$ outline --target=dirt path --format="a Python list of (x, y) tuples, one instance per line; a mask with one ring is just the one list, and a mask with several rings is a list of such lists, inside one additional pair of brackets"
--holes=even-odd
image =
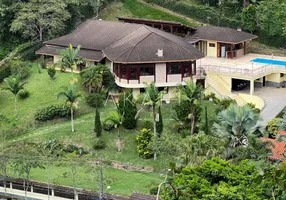
[(201, 24), (200, 22), (196, 21), (193, 19), (177, 13), (170, 10), (162, 7), (155, 4), (148, 3), (143, 0), (137, 0), (137, 1), (146, 5), (149, 7), (157, 9), (172, 15), (182, 18), (190, 22), (190, 23), (197, 24), (197, 25)]

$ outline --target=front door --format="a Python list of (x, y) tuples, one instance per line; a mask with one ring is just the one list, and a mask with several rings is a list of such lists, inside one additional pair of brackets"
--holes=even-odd
[(264, 75), (263, 77), (263, 87), (267, 86), (266, 85), (266, 79)]
[(221, 45), (218, 41), (217, 46), (217, 57), (221, 57)]

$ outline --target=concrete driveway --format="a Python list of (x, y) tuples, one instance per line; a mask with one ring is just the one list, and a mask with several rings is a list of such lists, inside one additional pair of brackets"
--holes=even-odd
[(261, 88), (255, 88), (254, 95), (261, 97), (264, 101), (265, 103), (265, 107), (262, 109), (261, 114), (262, 117), (265, 124), (269, 121), (277, 116), (282, 110), (286, 105), (286, 88), (278, 88), (268, 87), (265, 87)]

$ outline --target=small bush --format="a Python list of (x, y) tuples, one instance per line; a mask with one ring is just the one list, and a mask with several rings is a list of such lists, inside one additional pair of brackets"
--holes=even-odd
[(158, 186), (155, 186), (151, 187), (149, 193), (150, 191), (150, 195), (157, 195), (158, 190)]
[(25, 99), (29, 97), (30, 93), (26, 90), (20, 90), (18, 94), (19, 99)]
[(276, 138), (277, 133), (278, 135), (278, 130), (280, 125), (281, 119), (279, 118), (274, 118), (268, 122), (266, 128), (266, 130), (271, 138)]
[(56, 70), (54, 66), (52, 66), (47, 69), (48, 75), (49, 75), (51, 79), (55, 79), (54, 78), (56, 74)]
[(150, 129), (143, 128), (141, 131), (141, 132), (136, 138), (137, 144), (138, 142), (137, 149), (138, 155), (142, 158), (147, 159), (151, 158), (154, 154), (152, 150), (149, 146), (149, 144), (152, 140), (153, 135), (152, 134)]
[(71, 144), (67, 145), (67, 146), (63, 148), (63, 151), (66, 153), (74, 153), (78, 155), (82, 155), (80, 156), (87, 154), (88, 154), (88, 150), (87, 152), (83, 147), (79, 147), (75, 145)]
[(53, 119), (57, 117), (69, 117), (70, 115), (70, 105), (63, 104), (59, 104), (57, 105), (51, 105), (47, 107), (39, 109), (36, 113), (35, 116), (35, 120), (42, 121), (52, 120)]
[(105, 121), (107, 122), (103, 122), (102, 126), (103, 124), (103, 129), (106, 131), (111, 131), (114, 127), (114, 123), (113, 123), (110, 121)]
[(247, 104), (253, 111), (254, 112), (258, 114), (260, 113), (260, 109), (255, 107), (257, 106), (256, 105), (252, 103), (247, 103)]
[(103, 106), (104, 101), (105, 97), (104, 94), (98, 93), (89, 93), (85, 96), (85, 100), (88, 105), (92, 107), (98, 107), (98, 108)]
[(143, 129), (148, 129), (153, 130), (154, 126), (153, 128), (154, 125), (152, 121), (150, 120), (144, 120), (142, 126)]
[(10, 62), (10, 64), (11, 74), (14, 75), (20, 74), (22, 79), (23, 79), (29, 76), (30, 72), (30, 69), (32, 65), (30, 65), (30, 63), (19, 60), (14, 60)]
[(10, 65), (6, 64), (2, 66), (0, 66), (0, 83), (6, 78), (11, 75), (11, 70)]
[(98, 150), (105, 149), (106, 145), (104, 141), (101, 139), (95, 139), (92, 144), (92, 148), (95, 150)]

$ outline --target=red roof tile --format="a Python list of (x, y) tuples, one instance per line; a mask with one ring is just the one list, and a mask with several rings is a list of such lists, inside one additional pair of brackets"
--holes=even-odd
[(284, 136), (286, 136), (286, 131), (283, 131), (281, 130), (277, 133)]
[(269, 159), (274, 160), (285, 160), (285, 156), (284, 155), (286, 152), (286, 142), (279, 142), (274, 139), (266, 138), (259, 138), (263, 141), (266, 142), (270, 142), (274, 145), (269, 145), (269, 147), (272, 151), (273, 156), (269, 156)]

